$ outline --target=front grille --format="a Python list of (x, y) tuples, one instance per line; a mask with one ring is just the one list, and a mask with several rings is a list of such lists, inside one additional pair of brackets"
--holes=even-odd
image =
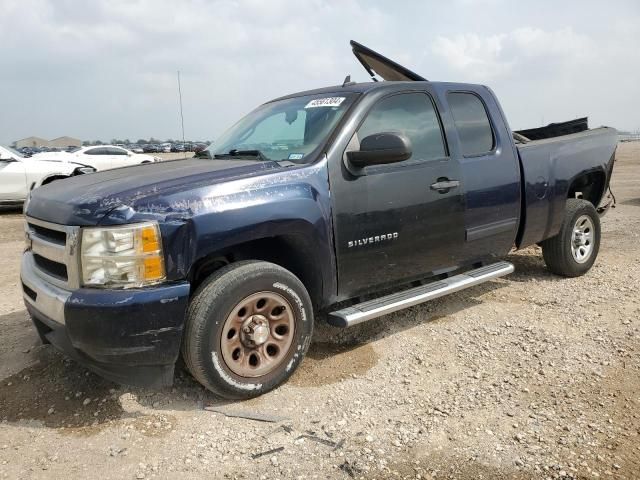
[(66, 243), (66, 232), (54, 230), (52, 229), (37, 225), (33, 223), (28, 223), (28, 228), (34, 232), (37, 236), (42, 238), (53, 243), (64, 246)]
[(55, 261), (53, 261), (38, 254), (34, 254), (34, 259), (36, 264), (41, 270), (50, 275), (64, 281), (68, 281), (68, 276), (67, 269), (66, 265)]
[(79, 288), (79, 283), (77, 248), (79, 227), (61, 225), (27, 217), (25, 227), (31, 252), (36, 272), (45, 280), (62, 288), (70, 289)]
[(33, 300), (35, 302), (37, 298), (37, 293), (29, 287), (26, 284), (22, 283), (23, 290), (27, 296)]

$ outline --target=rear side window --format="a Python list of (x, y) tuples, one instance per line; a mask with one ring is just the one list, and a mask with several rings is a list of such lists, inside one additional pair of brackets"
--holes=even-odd
[(475, 156), (485, 154), (494, 149), (494, 137), (488, 116), (485, 108), (480, 98), (473, 94), (469, 93), (454, 92), (447, 95), (448, 101), (460, 140), (464, 156)]
[(439, 120), (430, 97), (422, 93), (409, 93), (390, 96), (380, 100), (372, 109), (358, 131), (359, 141), (370, 135), (385, 132), (397, 132), (404, 133), (411, 141), (413, 153), (410, 160), (427, 160), (440, 159), (446, 156), (442, 133)]

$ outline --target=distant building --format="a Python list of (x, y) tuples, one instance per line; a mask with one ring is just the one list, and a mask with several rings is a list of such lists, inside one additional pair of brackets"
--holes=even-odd
[(71, 137), (66, 136), (62, 136), (52, 140), (50, 140), (47, 146), (51, 147), (60, 148), (66, 148), (70, 146), (78, 147), (82, 146), (81, 140)]
[(31, 147), (35, 147), (39, 148), (41, 147), (48, 146), (49, 142), (48, 140), (38, 137), (32, 136), (16, 141), (15, 144), (16, 148)]
[(72, 137), (64, 136), (56, 138), (52, 140), (48, 140), (38, 137), (33, 136), (15, 141), (15, 148), (21, 148), (25, 147), (34, 148), (40, 148), (44, 147), (65, 149), (70, 146), (75, 146), (80, 147), (82, 144), (81, 140)]

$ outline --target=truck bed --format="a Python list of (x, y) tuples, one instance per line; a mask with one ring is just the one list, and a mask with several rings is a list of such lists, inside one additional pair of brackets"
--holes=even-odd
[(524, 187), (522, 221), (516, 244), (521, 248), (539, 242), (558, 234), (563, 217), (566, 200), (571, 193), (581, 191), (575, 181), (587, 175), (598, 177), (598, 191), (581, 192), (584, 197), (592, 201), (597, 208), (608, 187), (617, 141), (617, 130), (607, 127), (601, 127), (577, 133), (516, 144), (520, 160)]

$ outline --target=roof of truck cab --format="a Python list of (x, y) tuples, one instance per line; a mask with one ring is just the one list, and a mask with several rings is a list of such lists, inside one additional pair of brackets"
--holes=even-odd
[(479, 87), (475, 84), (446, 82), (416, 81), (386, 81), (372, 82), (352, 83), (344, 86), (337, 85), (298, 92), (287, 95), (271, 100), (268, 103), (302, 96), (324, 94), (335, 94), (340, 92), (357, 93), (367, 93), (374, 90), (387, 89), (394, 90), (413, 89), (422, 84), (427, 84), (437, 88), (442, 87), (449, 89), (467, 89), (470, 87)]

